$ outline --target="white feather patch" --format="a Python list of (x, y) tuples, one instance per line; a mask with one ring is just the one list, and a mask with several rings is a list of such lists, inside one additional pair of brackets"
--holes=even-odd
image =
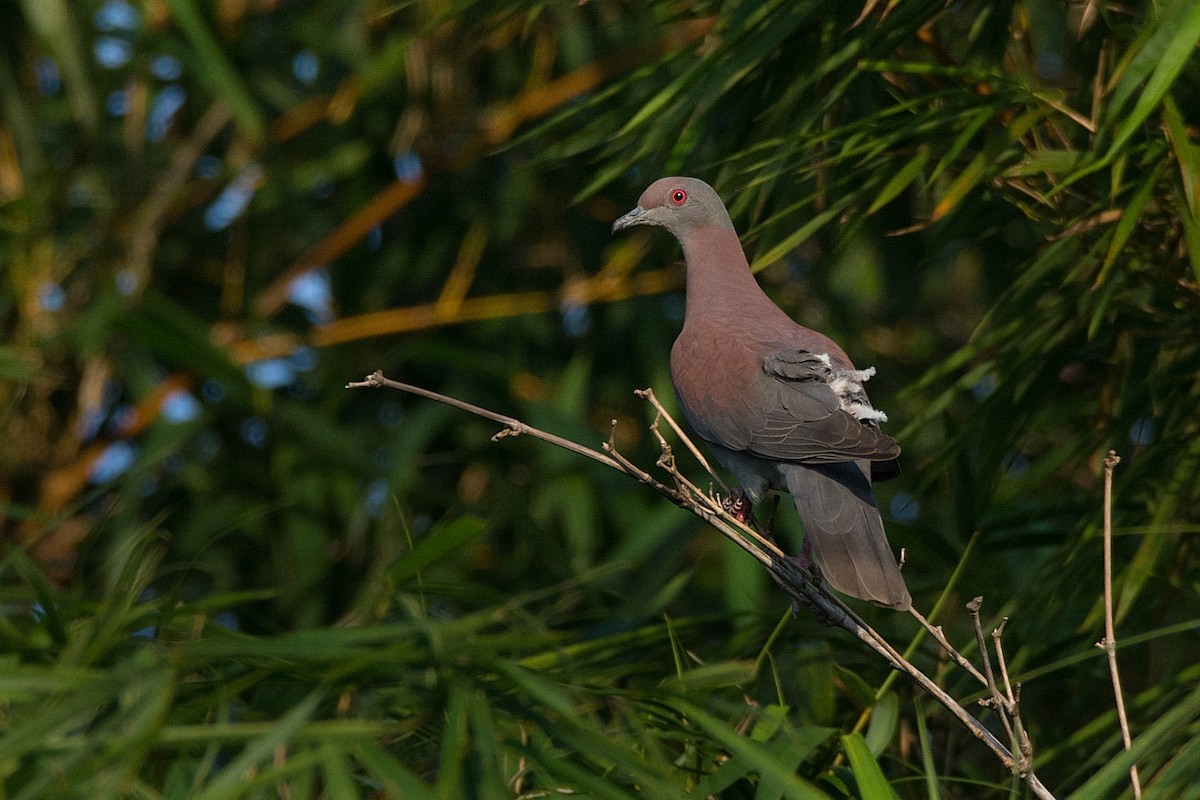
[(852, 369), (846, 370), (835, 369), (828, 354), (817, 354), (817, 356), (828, 369), (827, 381), (837, 396), (842, 409), (858, 419), (879, 422), (887, 422), (887, 415), (866, 402), (865, 390), (863, 384), (876, 374), (874, 366), (859, 370)]

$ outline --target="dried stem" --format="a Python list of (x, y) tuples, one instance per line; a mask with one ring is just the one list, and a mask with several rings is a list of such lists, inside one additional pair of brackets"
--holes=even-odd
[[(729, 493), (729, 488), (711, 466), (701, 452), (668, 413), (658, 400), (651, 388), (634, 391), (635, 396), (645, 399), (654, 407), (659, 417), (665, 419), (674, 432), (689, 449), (692, 454), (717, 485), (721, 487), (724, 492)], [(652, 426), (657, 435), (657, 428), (656, 424)]]
[(910, 607), (910, 613), (930, 634), (941, 646), (945, 652), (955, 664), (969, 673), (981, 684), (986, 687), (987, 680), (972, 663), (959, 653), (946, 638), (942, 626), (931, 624), (916, 608)]
[(992, 634), (993, 642), (1004, 685), (1005, 696), (1007, 700), (1007, 712), (1010, 716), (1014, 733), (1014, 742), (1020, 754), (1017, 765), (1019, 775), (1024, 776), (1032, 766), (1032, 744), (1022, 722), (1019, 710), (1020, 684), (1013, 685), (1010, 681), (1001, 639), (1009, 618), (1005, 616)]
[[(981, 624), (980, 613), (983, 597), (976, 597), (966, 605), (971, 615), (983, 666), (983, 672), (990, 695), (989, 699), (980, 703), (994, 708), (1010, 741), (1015, 741), (1012, 726), (1008, 717), (1009, 708), (1005, 698), (1000, 692), (995, 680), (991, 659)], [(1016, 763), (1009, 765), (1011, 769)]]
[[(897, 669), (907, 675), (953, 715), (997, 756), (1008, 770), (1016, 772), (1018, 763), (1013, 754), (978, 720), (931, 679), (906, 659), (878, 633), (864, 622), (814, 574), (803, 570), (774, 544), (728, 512), (717, 499), (699, 489), (678, 472), (669, 445), (658, 430), (656, 420), (652, 428), (663, 450), (658, 463), (671, 475), (673, 486), (659, 481), (628, 460), (615, 446), (615, 424), (601, 452), (534, 428), (516, 419), (422, 388), (390, 380), (377, 370), (363, 381), (347, 383), (347, 388), (393, 388), (443, 403), (504, 425), (494, 440), (514, 435), (527, 435), (558, 446), (630, 475), (702, 519), (765, 566), (779, 584), (793, 599), (809, 608), (825, 623), (848, 631)], [(649, 391), (638, 393), (649, 401), (716, 480), (720, 482), (698, 451)], [(933, 628), (917, 613), (918, 618), (958, 663), (978, 677), (983, 677), (949, 646), (939, 628)], [(1035, 796), (1043, 800), (1054, 800), (1054, 796), (1030, 770), (1020, 774)], [(998, 711), (1007, 724), (1007, 702), (1002, 702)], [(995, 687), (988, 665), (986, 683)], [(973, 611), (978, 629), (978, 610)], [(1021, 762), (1029, 763), (1022, 753)], [(986, 663), (986, 650), (981, 646)]]
[[(1129, 750), (1132, 745), (1131, 735), (1125, 708), (1117, 661), (1112, 582), (1112, 484), (1114, 467), (1120, 462), (1120, 457), (1111, 449), (1104, 460), (1103, 550), (1103, 593), (1105, 616), (1105, 638), (1096, 645), (1106, 651), (1119, 723), (1125, 750)], [(1136, 764), (1130, 766), (1130, 777), (1135, 800), (1141, 800), (1140, 778)]]

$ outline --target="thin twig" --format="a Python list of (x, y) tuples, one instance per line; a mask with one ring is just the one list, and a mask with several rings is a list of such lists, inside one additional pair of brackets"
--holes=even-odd
[[(776, 546), (731, 514), (719, 503), (678, 474), (673, 458), (660, 458), (672, 476), (675, 487), (659, 481), (631, 462), (615, 448), (615, 429), (600, 452), (535, 428), (513, 418), (426, 389), (390, 380), (378, 370), (363, 381), (347, 383), (347, 388), (393, 388), (443, 403), (506, 426), (492, 438), (496, 440), (514, 435), (527, 435), (563, 448), (627, 474), (699, 517), (765, 566), (780, 585), (793, 599), (811, 609), (824, 622), (848, 631), (896, 668), (907, 675), (954, 716), (996, 755), (1008, 770), (1013, 771), (1016, 764), (1013, 754), (978, 720), (931, 679), (908, 661), (811, 573), (806, 572)], [(1038, 800), (1054, 800), (1054, 796), (1031, 771), (1021, 776)], [(665, 411), (660, 409), (661, 414), (693, 452), (698, 451)], [(944, 642), (944, 636), (934, 636)]]
[(436, 401), (502, 424), (506, 427), (492, 437), (494, 442), (509, 436), (526, 435), (545, 441), (613, 468), (621, 469), (620, 465), (611, 458), (602, 453), (569, 440), (534, 428), (514, 418), (444, 395), (413, 385), (399, 382), (385, 377), (382, 371), (377, 370), (362, 381), (347, 383), (346, 388), (351, 389), (388, 387)]
[(1013, 685), (1010, 680), (1002, 644), (1002, 635), (1009, 618), (1006, 615), (992, 633), (993, 643), (1001, 673), (1007, 705), (1007, 712), (1010, 716), (1014, 733), (1015, 751), (1021, 753), (1017, 765), (1018, 774), (1023, 778), (1032, 765), (1032, 745), (1019, 713), (1020, 684)]
[(993, 644), (1000, 669), (1006, 697), (1010, 706), (1015, 702), (1011, 683), (1010, 682), (1006, 662), (1003, 654), (1002, 639), (1003, 630), (1007, 624), (1009, 618), (1005, 615), (999, 625), (992, 631)]
[[(976, 597), (965, 605), (971, 615), (983, 666), (983, 671), (990, 695), (990, 699), (981, 702), (992, 707), (995, 711), (1011, 742), (1015, 742), (1012, 726), (1008, 718), (1008, 705), (1005, 698), (1000, 692), (995, 680), (991, 659), (984, 635), (980, 618), (980, 613), (983, 597)], [(1015, 766), (1015, 762), (1010, 767)]]
[(679, 426), (658, 400), (651, 388), (634, 391), (635, 396), (645, 399), (654, 407), (658, 415), (665, 419), (675, 433), (686, 446), (704, 469), (722, 489), (725, 493), (729, 493), (729, 488), (711, 466), (702, 453), (689, 438), (683, 432)]
[[(677, 423), (655, 398), (652, 389), (635, 390), (634, 395), (648, 400), (656, 409), (656, 417), (649, 428), (659, 443), (661, 453), (658, 463), (672, 478), (678, 490), (689, 496), (698, 504), (703, 506), (713, 513), (723, 515), (727, 522), (743, 535), (751, 537), (761, 546), (769, 550), (777, 557), (783, 558), (787, 557), (776, 544), (739, 518), (728, 513), (728, 507), (718, 499), (703, 491), (688, 479), (679, 471), (675, 462), (672, 449), (659, 429), (658, 421), (663, 418), (694, 455), (699, 453), (694, 443), (681, 430)], [(705, 467), (716, 481), (720, 482), (720, 479), (705, 462)], [(728, 487), (721, 481), (721, 485), (728, 492)], [(616, 452), (614, 447), (610, 452)]]
[(914, 607), (910, 607), (909, 612), (941, 646), (943, 650), (955, 664), (969, 673), (981, 684), (986, 687), (987, 680), (972, 663), (958, 652), (950, 643), (945, 636), (942, 626), (932, 624), (918, 611)]
[[(1105, 619), (1105, 638), (1096, 645), (1106, 651), (1115, 699), (1118, 719), (1125, 750), (1129, 750), (1132, 745), (1130, 730), (1125, 708), (1117, 661), (1112, 582), (1112, 484), (1114, 467), (1120, 462), (1120, 457), (1111, 449), (1104, 460), (1103, 550), (1103, 584)], [(1136, 764), (1130, 766), (1130, 776), (1135, 800), (1141, 800), (1140, 778)]]

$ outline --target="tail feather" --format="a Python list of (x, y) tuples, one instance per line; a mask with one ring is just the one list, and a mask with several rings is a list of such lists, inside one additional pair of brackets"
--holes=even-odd
[(806, 466), (788, 465), (782, 468), (787, 484), (803, 522), (804, 532), (823, 574), (835, 588), (846, 594), (900, 610), (911, 607), (911, 598), (885, 534), (866, 471), (855, 462)]

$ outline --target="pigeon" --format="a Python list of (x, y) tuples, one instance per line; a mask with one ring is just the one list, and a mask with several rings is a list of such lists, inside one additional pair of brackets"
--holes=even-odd
[(613, 232), (640, 225), (663, 227), (679, 240), (686, 263), (685, 321), (671, 351), (670, 374), (684, 419), (739, 482), (734, 505), (759, 503), (771, 489), (790, 493), (804, 526), (804, 545), (796, 562), (809, 569), (814, 558), (820, 574), (839, 592), (901, 611), (911, 607), (911, 597), (887, 539), (873, 495), (871, 482), (898, 474), (899, 445), (879, 428), (887, 416), (872, 406), (863, 387), (875, 369), (857, 370), (841, 347), (825, 335), (797, 324), (764, 293), (751, 271), (730, 216), (717, 193), (707, 183), (692, 177), (667, 177), (652, 183), (640, 197), (637, 207), (613, 222)]

